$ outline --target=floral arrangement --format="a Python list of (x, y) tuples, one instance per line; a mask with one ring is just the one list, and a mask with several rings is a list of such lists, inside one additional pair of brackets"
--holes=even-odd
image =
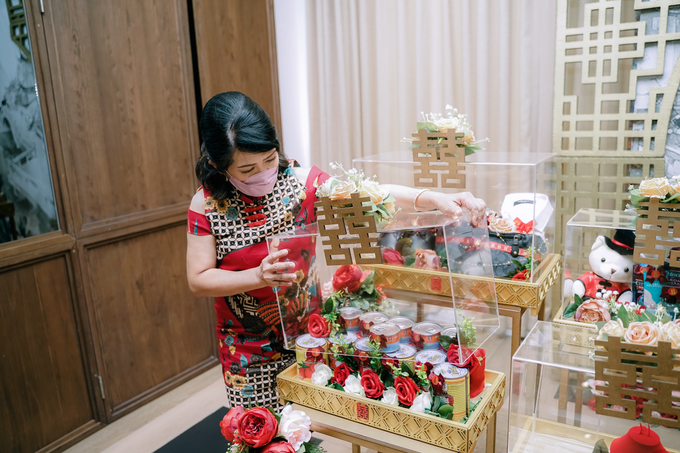
[(351, 307), (358, 308), (362, 310), (379, 311), (385, 311), (388, 307), (385, 302), (386, 297), (381, 286), (374, 283), (373, 280), (375, 273), (371, 270), (363, 271), (360, 266), (353, 264), (351, 265), (342, 265), (335, 272), (331, 281), (324, 283), (322, 290), (322, 298), (325, 302), (322, 311), (323, 313), (328, 314), (337, 313), (337, 309), (344, 307)]
[[(418, 131), (424, 129), (432, 133), (437, 132), (446, 133), (450, 128), (456, 132), (464, 134), (462, 147), (465, 148), (465, 156), (473, 154), (477, 151), (485, 149), (478, 145), (483, 142), (489, 142), (488, 138), (481, 140), (476, 140), (470, 124), (467, 123), (467, 114), (458, 114), (458, 110), (447, 104), (445, 108), (445, 114), (437, 113), (431, 113), (427, 114), (421, 112), (424, 121), (415, 123)], [(401, 142), (413, 142), (413, 138), (404, 138)]]
[[(312, 384), (324, 386), (388, 404), (409, 409), (413, 411), (451, 420), (453, 416), (453, 407), (447, 402), (452, 402), (444, 390), (444, 377), (433, 371), (434, 367), (431, 363), (416, 363), (410, 366), (407, 362), (403, 362), (380, 353), (380, 345), (375, 341), (371, 340), (372, 349), (363, 360), (360, 356), (355, 358), (349, 355), (337, 354), (332, 357), (340, 363), (334, 369), (323, 363), (317, 364), (311, 376)], [(465, 351), (468, 357), (464, 363), (459, 363), (460, 348), (452, 341), (449, 345), (450, 338), (442, 337), (442, 345), (448, 348), (447, 358), (458, 366), (469, 368), (471, 379), (473, 370), (481, 370), (481, 388), (484, 388), (484, 371), (482, 366), (486, 351), (479, 349), (473, 354), (470, 350)], [(476, 404), (470, 406), (473, 411)], [(467, 417), (461, 422), (465, 423)], [(475, 383), (478, 388), (480, 383)], [(476, 378), (480, 377), (478, 372)]]
[(369, 209), (376, 219), (376, 223), (382, 222), (392, 218), (396, 212), (395, 205), (396, 199), (375, 180), (376, 176), (367, 178), (362, 170), (357, 170), (353, 168), (349, 170), (345, 170), (339, 163), (336, 162), (329, 164), (334, 171), (338, 169), (342, 171), (342, 175), (332, 176), (327, 179), (324, 183), (315, 187), (317, 188), (316, 195), (319, 197), (328, 197), (332, 200), (350, 200), (352, 193), (358, 193), (363, 197), (369, 197), (370, 201), (363, 204), (371, 209)]
[(671, 319), (665, 308), (660, 306), (654, 314), (643, 305), (630, 302), (617, 300), (619, 295), (617, 291), (608, 291), (598, 292), (597, 298), (589, 298), (583, 299), (577, 295), (574, 295), (574, 303), (568, 304), (563, 313), (563, 318), (570, 318), (573, 316), (575, 321), (586, 323), (604, 323), (621, 319), (628, 322), (633, 321), (646, 321), (655, 322), (658, 320), (663, 320), (668, 323)]
[(325, 449), (311, 443), (311, 420), (303, 411), (293, 410), (291, 405), (287, 405), (280, 414), (268, 408), (258, 407), (247, 409), (242, 406), (232, 407), (220, 423), (222, 435), (232, 444), (227, 453), (326, 453)]
[(641, 201), (647, 201), (651, 198), (659, 198), (661, 203), (668, 203), (675, 204), (680, 203), (678, 199), (680, 196), (680, 178), (676, 177), (670, 178), (661, 177), (642, 181), (637, 189), (633, 185), (629, 186), (629, 190), (631, 203), (630, 209), (638, 209)]
[(605, 340), (610, 336), (619, 336), (626, 343), (655, 346), (662, 340), (670, 341), (673, 348), (680, 348), (680, 321), (678, 317), (679, 309), (675, 307), (672, 317), (662, 305), (656, 309), (656, 313), (652, 314), (649, 310), (640, 309), (630, 312), (627, 305), (623, 305), (615, 319), (611, 319), (607, 321), (597, 321), (599, 331), (597, 339)]

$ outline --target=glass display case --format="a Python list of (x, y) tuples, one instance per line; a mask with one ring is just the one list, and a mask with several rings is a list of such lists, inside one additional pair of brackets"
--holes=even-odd
[[(495, 278), (511, 278), (532, 283), (539, 281), (543, 272), (549, 272), (548, 266), (540, 266), (554, 250), (556, 176), (555, 155), (548, 153), (516, 154), (480, 151), (465, 157), (465, 161), (456, 163), (454, 172), (452, 164), (439, 161), (414, 163), (414, 153), (411, 149), (395, 152), (369, 156), (353, 160), (353, 167), (364, 171), (368, 176), (375, 175), (380, 184), (398, 184), (416, 187), (428, 187), (445, 193), (470, 192), (476, 197), (484, 199), (488, 208), (489, 235)], [(457, 184), (451, 184), (451, 177), (455, 174)]]
[[(391, 221), (381, 226), (371, 240), (383, 246), (383, 265), (327, 265), (326, 258), (327, 246), (317, 224), (299, 227), (289, 233), (268, 238), (269, 253), (285, 249), (289, 251), (284, 261), (295, 261), (295, 280), (292, 286), (276, 288), (286, 349), (296, 350), (299, 377), (312, 379), (320, 363), (334, 369), (344, 364), (361, 373), (367, 369), (403, 372), (411, 376), (429, 362), (445, 383), (441, 391), (441, 401), (451, 401), (454, 421), (460, 421), (470, 413), (470, 400), (484, 389), (484, 367), (463, 367), (472, 361), (485, 362), (483, 345), (499, 326), (498, 314), (488, 237), (484, 227), (472, 227), (470, 212), (454, 220), (438, 212), (416, 213), (398, 212)], [(408, 289), (399, 289), (388, 282), (398, 279)], [(389, 374), (380, 377), (393, 381)], [(344, 250), (356, 248), (349, 244)]]
[[(514, 453), (549, 452), (591, 453), (596, 443), (602, 439), (609, 447), (614, 439), (622, 437), (632, 428), (640, 425), (639, 421), (599, 415), (595, 412), (595, 393), (599, 391), (595, 379), (595, 361), (591, 359), (594, 348), (593, 340), (597, 333), (583, 327), (544, 322), (538, 322), (514, 355), (510, 390), (509, 451)], [(680, 430), (652, 425), (652, 430), (658, 434), (662, 443), (668, 451), (676, 452), (680, 443)]]
[[(567, 222), (565, 243), (564, 262), (565, 275), (562, 308), (556, 319), (561, 320), (593, 324), (600, 321), (607, 321), (621, 303), (630, 302), (643, 303), (645, 287), (641, 267), (633, 262), (633, 251), (635, 243), (635, 215), (627, 212), (597, 209), (581, 209)], [(643, 276), (652, 281), (652, 270)], [(638, 275), (641, 281), (636, 282)], [(647, 289), (651, 289), (648, 282)]]

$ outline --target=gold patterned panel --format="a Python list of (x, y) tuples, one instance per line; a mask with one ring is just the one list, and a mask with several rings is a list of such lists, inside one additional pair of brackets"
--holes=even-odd
[(562, 250), (564, 246), (567, 222), (579, 209), (588, 208), (623, 210), (629, 201), (628, 185), (638, 185), (643, 180), (650, 177), (659, 177), (664, 175), (664, 158), (637, 158), (629, 157), (613, 158), (591, 157), (570, 158), (558, 157), (557, 183), (558, 195), (556, 214), (556, 237), (559, 241), (557, 250)]
[(446, 296), (451, 296), (451, 283), (453, 283), (453, 295), (458, 300), (464, 300), (468, 294), (472, 294), (480, 300), (492, 303), (492, 293), (495, 287), (496, 296), (499, 304), (512, 305), (532, 309), (532, 316), (536, 314), (551, 287), (557, 282), (561, 274), (561, 256), (556, 254), (551, 254), (546, 257), (536, 271), (540, 276), (536, 282), (532, 283), (499, 278), (495, 279), (457, 274), (451, 274), (450, 281), (448, 272), (441, 272), (384, 265), (369, 265), (364, 268), (375, 270), (374, 280), (376, 284), (389, 288)]
[(297, 374), (296, 364), (277, 375), (278, 391), (282, 401), (292, 402), (387, 431), (461, 453), (468, 453), (472, 451), (479, 437), (486, 427), (490, 419), (502, 406), (505, 394), (505, 374), (486, 370), (486, 382), (492, 385), (485, 392), (479, 405), (472, 413), (466, 423), (461, 423), (413, 412), (408, 409), (389, 405), (376, 400), (372, 400), (336, 390), (312, 384), (310, 380), (301, 380)]
[[(680, 79), (680, 67), (674, 52), (667, 52), (669, 42), (680, 40), (676, 13), (669, 15), (680, 2), (676, 0), (636, 1), (632, 4), (628, 2), (602, 0), (589, 3), (559, 0), (557, 23), (553, 151), (562, 156), (660, 157), (664, 155), (669, 120)], [(665, 61), (666, 52), (669, 56), (669, 63)]]
[(553, 319), (555, 326), (553, 329), (553, 339), (567, 344), (588, 347), (593, 347), (595, 339), (597, 336), (597, 326), (594, 324), (577, 322), (572, 320), (566, 320), (562, 319), (562, 314), (565, 307), (566, 306), (562, 305)]
[[(621, 337), (611, 336), (606, 340), (595, 340), (596, 347), (595, 380), (606, 381), (606, 385), (599, 385), (595, 388), (606, 393), (596, 396), (596, 414), (631, 420), (637, 420), (636, 397), (649, 400), (642, 405), (642, 418), (644, 422), (679, 429), (680, 425), (680, 409), (672, 403), (680, 403), (680, 396), (673, 396), (672, 391), (680, 391), (680, 349), (673, 349), (670, 342), (662, 341), (653, 346), (621, 342)], [(663, 417), (664, 415), (676, 417), (672, 418)]]

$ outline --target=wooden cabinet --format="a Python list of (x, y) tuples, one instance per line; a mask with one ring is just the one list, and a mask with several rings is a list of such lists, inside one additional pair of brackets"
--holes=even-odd
[[(195, 298), (188, 289), (185, 272), (186, 210), (198, 185), (193, 168), (199, 153), (197, 111), (210, 96), (220, 91), (239, 90), (254, 97), (280, 125), (271, 0), (243, 1), (172, 0), (140, 2), (136, 0), (25, 0), (34, 62), (61, 231), (0, 245), (0, 383), (0, 451), (24, 452), (61, 451), (96, 430), (218, 363), (213, 300)], [(225, 36), (231, 37), (228, 46), (220, 45)]]

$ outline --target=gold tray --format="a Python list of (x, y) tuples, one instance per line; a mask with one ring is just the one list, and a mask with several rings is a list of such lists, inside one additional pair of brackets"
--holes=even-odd
[(462, 423), (414, 412), (408, 409), (365, 398), (338, 390), (312, 384), (310, 380), (302, 380), (297, 373), (297, 365), (292, 365), (277, 376), (278, 392), (282, 401), (295, 403), (350, 420), (461, 453), (471, 452), (490, 419), (502, 406), (505, 393), (505, 373), (486, 370), (485, 379), (487, 384), (492, 384), (484, 389), (481, 402), (472, 413), (466, 423)]
[(451, 281), (454, 287), (454, 295), (462, 300), (471, 292), (475, 294), (485, 294), (484, 286), (490, 286), (494, 282), (498, 304), (511, 305), (531, 309), (532, 316), (536, 316), (550, 288), (559, 281), (561, 268), (561, 256), (557, 254), (549, 254), (534, 271), (540, 276), (535, 283), (516, 281), (503, 278), (492, 278), (455, 274), (451, 274), (443, 272), (383, 265), (364, 265), (363, 268), (375, 270), (374, 282), (383, 287), (436, 295), (451, 296)]

